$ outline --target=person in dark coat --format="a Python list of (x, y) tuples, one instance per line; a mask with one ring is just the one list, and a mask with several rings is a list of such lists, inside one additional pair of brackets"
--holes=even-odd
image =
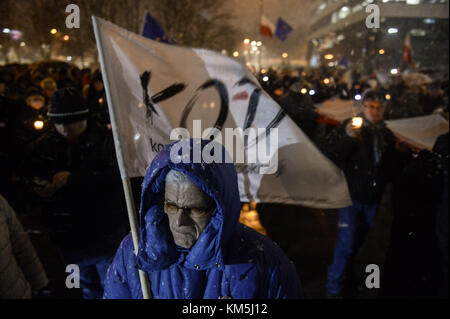
[(45, 99), (42, 92), (36, 88), (30, 87), (26, 92), (24, 101), (20, 100), (2, 99), (8, 107), (10, 113), (7, 122), (7, 136), (3, 136), (9, 145), (7, 158), (8, 164), (9, 176), (7, 180), (8, 189), (2, 191), (8, 199), (15, 210), (22, 212), (25, 210), (26, 202), (25, 181), (21, 178), (23, 175), (21, 168), (18, 164), (26, 157), (28, 149), (33, 142), (53, 129), (48, 120), (46, 115), (47, 111), (47, 107), (45, 103)]
[(236, 170), (233, 163), (218, 162), (206, 163), (203, 158), (199, 164), (181, 160), (180, 148), (192, 157), (194, 144), (202, 150), (212, 145), (214, 152), (221, 150), (221, 154), (225, 154), (224, 146), (209, 141), (192, 139), (179, 141), (167, 147), (156, 156), (147, 170), (142, 190), (140, 216), (140, 235), (138, 255), (134, 254), (132, 239), (130, 234), (122, 242), (107, 275), (104, 298), (139, 299), (143, 297), (139, 281), (138, 268), (148, 273), (153, 299), (202, 299), (301, 298), (301, 287), (294, 266), (279, 247), (274, 244), (270, 239), (239, 223), (240, 203)]
[(87, 124), (88, 110), (84, 105), (81, 95), (75, 88), (65, 88), (55, 92), (50, 101), (48, 116), (56, 130), (43, 136), (34, 143), (27, 158), (25, 170), (35, 195), (42, 207), (42, 212), (53, 241), (59, 248), (63, 261), (67, 264), (77, 264), (80, 269), (81, 286), (84, 298), (101, 298), (103, 291), (103, 283), (107, 268), (111, 262), (115, 251), (127, 230), (126, 213), (123, 190), (116, 161), (111, 133), (103, 128)]
[(353, 203), (351, 206), (339, 209), (338, 234), (332, 262), (328, 270), (327, 285), (327, 296), (332, 297), (345, 297), (349, 289), (353, 272), (353, 260), (357, 252), (374, 221), (385, 185), (392, 177), (394, 171), (395, 157), (395, 139), (393, 134), (385, 125), (383, 121), (384, 101), (384, 94), (376, 91), (368, 91), (364, 96), (363, 101), (364, 105), (363, 112), (360, 116), (362, 123), (353, 123), (352, 119), (347, 119), (327, 136), (323, 148), (324, 153), (340, 167), (344, 172)]
[(28, 144), (32, 142), (47, 132), (52, 129), (47, 117), (46, 114), (48, 110), (45, 98), (42, 92), (36, 88), (33, 87), (28, 89), (25, 95), (25, 105), (21, 105), (20, 110), (20, 114), (17, 121), (15, 129), (16, 131), (15, 142), (23, 148), (23, 152), (27, 148)]
[(420, 149), (411, 145), (409, 147), (414, 149), (414, 153), (406, 163), (402, 165), (402, 169), (393, 182), (392, 202), (393, 216), (390, 239), (378, 298), (393, 298), (401, 296), (405, 298), (434, 298), (448, 294), (448, 174), (446, 179), (446, 164), (448, 172), (448, 133), (438, 138), (432, 150)]

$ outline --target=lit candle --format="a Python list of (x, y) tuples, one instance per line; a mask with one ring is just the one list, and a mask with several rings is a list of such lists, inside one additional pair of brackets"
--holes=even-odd
[(353, 117), (352, 120), (352, 126), (356, 128), (360, 128), (362, 126), (363, 120), (361, 117)]
[(36, 130), (40, 130), (43, 129), (44, 123), (43, 121), (38, 120), (34, 122), (34, 126)]

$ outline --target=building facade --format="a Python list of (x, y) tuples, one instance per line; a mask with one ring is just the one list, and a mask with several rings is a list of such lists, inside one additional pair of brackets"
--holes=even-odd
[[(396, 70), (400, 72), (406, 69), (411, 68), (427, 73), (441, 76), (448, 73), (449, 17), (449, 7), (448, 0), (319, 0), (315, 5), (309, 28), (308, 58), (312, 66), (323, 65), (333, 67), (339, 64), (343, 64), (360, 68), (362, 73), (369, 73), (375, 70)], [(409, 41), (412, 59), (412, 66), (401, 58), (407, 37)]]

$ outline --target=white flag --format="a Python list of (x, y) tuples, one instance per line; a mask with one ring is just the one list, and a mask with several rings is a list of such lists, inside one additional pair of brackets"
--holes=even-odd
[(316, 104), (316, 108), (318, 113), (326, 118), (332, 119), (341, 122), (347, 119), (357, 115), (362, 111), (360, 103), (356, 103), (353, 99), (344, 100), (339, 98), (333, 98), (325, 100), (322, 104)]
[[(111, 23), (94, 17), (94, 25), (116, 146), (122, 177), (133, 177), (142, 176), (157, 153), (166, 145), (173, 142), (170, 138), (171, 129), (182, 127), (187, 129), (193, 137), (198, 137), (195, 126), (201, 120), (201, 131), (211, 127), (218, 128), (226, 139), (226, 129), (245, 128), (265, 129), (269, 127), (278, 129), (278, 143), (275, 150), (270, 144), (271, 165), (277, 165), (273, 174), (261, 174), (258, 165), (235, 164), (237, 168), (241, 201), (249, 201), (296, 204), (313, 207), (332, 208), (348, 206), (351, 202), (344, 175), (333, 163), (324, 156), (294, 123), (261, 88), (258, 82), (248, 70), (236, 61), (214, 51), (169, 45), (151, 40), (125, 30)], [(227, 152), (233, 153), (224, 142)]]
[(431, 114), (431, 115), (385, 121), (387, 126), (394, 134), (398, 138), (420, 149), (425, 149), (432, 150), (433, 147), (438, 137), (443, 134), (449, 131), (449, 122), (439, 114)]

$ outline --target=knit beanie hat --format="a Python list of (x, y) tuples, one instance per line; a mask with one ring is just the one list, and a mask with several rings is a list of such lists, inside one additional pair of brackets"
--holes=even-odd
[(49, 118), (53, 123), (60, 124), (67, 124), (76, 122), (84, 120), (88, 118), (89, 110), (84, 104), (83, 98), (76, 88), (72, 87), (68, 87), (56, 91), (50, 99), (49, 110), (47, 114)]

